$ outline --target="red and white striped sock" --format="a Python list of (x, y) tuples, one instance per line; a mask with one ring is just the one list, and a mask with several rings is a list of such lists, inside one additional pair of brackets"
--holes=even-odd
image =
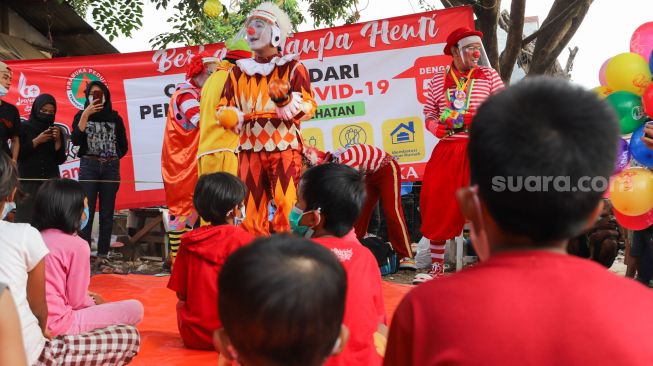
[(438, 241), (430, 240), (430, 249), (432, 265), (432, 271), (438, 274), (444, 274), (444, 261), (445, 249), (446, 241)]

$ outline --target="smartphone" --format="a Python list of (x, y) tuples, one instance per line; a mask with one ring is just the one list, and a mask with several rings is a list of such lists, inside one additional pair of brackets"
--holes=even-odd
[(102, 103), (103, 92), (100, 90), (95, 90), (92, 92), (93, 100), (93, 104), (98, 105)]

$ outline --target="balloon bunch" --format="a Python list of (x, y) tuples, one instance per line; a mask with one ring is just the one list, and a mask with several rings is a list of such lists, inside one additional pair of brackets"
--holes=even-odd
[[(626, 228), (634, 230), (641, 230), (653, 225), (653, 172), (646, 168), (653, 168), (653, 152), (641, 141), (647, 121), (653, 120), (653, 85), (652, 81), (653, 65), (653, 22), (646, 22), (636, 29), (631, 38), (630, 52), (619, 54), (605, 61), (599, 71), (600, 86), (593, 89), (613, 107), (618, 117), (621, 131), (624, 136), (620, 141), (617, 160), (611, 182), (609, 194), (617, 221)], [(644, 167), (629, 167), (631, 157)]]

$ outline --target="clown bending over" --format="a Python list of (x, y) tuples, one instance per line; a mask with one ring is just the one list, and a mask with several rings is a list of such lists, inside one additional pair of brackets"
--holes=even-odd
[[(245, 23), (247, 42), (256, 56), (252, 59), (239, 59), (229, 74), (217, 112), (219, 121), (223, 123), (225, 116), (237, 112), (239, 120), (236, 130), (240, 131), (239, 160), (239, 177), (247, 184), (246, 213), (244, 228), (255, 235), (269, 235), (270, 231), (285, 232), (291, 230), (288, 217), (296, 201), (296, 188), (301, 172), (303, 143), (300, 132), (300, 122), (311, 118), (317, 108), (307, 70), (294, 54), (284, 55), (280, 53), (291, 26), (287, 15), (274, 4), (267, 2), (260, 5), (251, 12)], [(268, 217), (268, 206), (272, 198), (276, 206), (271, 229)]]
[(164, 187), (169, 214), (168, 238), (170, 251), (170, 258), (173, 264), (179, 245), (181, 235), (194, 226), (197, 216), (193, 209), (192, 196), (198, 178), (196, 157), (198, 151), (200, 111), (200, 95), (201, 89), (207, 79), (216, 70), (218, 58), (211, 57), (208, 53), (203, 52), (192, 57), (190, 64), (187, 66), (186, 81), (177, 85), (176, 89), (170, 100), (161, 158), (161, 164)]
[(375, 146), (364, 144), (358, 144), (345, 148), (339, 149), (332, 153), (320, 151), (312, 147), (306, 147), (304, 153), (304, 163), (309, 167), (329, 162), (347, 165), (364, 173), (366, 186), (366, 197), (359, 217), (354, 226), (358, 240), (365, 238), (373, 211), (380, 198), (384, 215), (387, 221), (389, 241), (394, 249), (400, 256), (400, 269), (408, 269), (415, 270), (416, 266), (401, 202), (401, 180), (400, 167), (396, 159), (385, 151)]

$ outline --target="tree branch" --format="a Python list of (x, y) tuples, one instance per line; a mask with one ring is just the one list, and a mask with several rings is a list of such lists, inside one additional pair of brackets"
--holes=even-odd
[(503, 81), (507, 84), (509, 83), (514, 67), (522, 47), (522, 40), (524, 24), (526, 0), (512, 0), (511, 7), (509, 28), (505, 47), (500, 59), (500, 74)]
[[(531, 65), (530, 73), (535, 74), (544, 74), (550, 71), (551, 67), (555, 64), (557, 58), (576, 32), (588, 11), (593, 0), (578, 0), (574, 2), (574, 8), (570, 9), (567, 6), (564, 11), (569, 11), (570, 13), (567, 21), (557, 28), (548, 28), (549, 30), (538, 37), (535, 47), (534, 54), (538, 56), (533, 61)], [(567, 0), (555, 0), (551, 12), (560, 11)]]
[[(541, 27), (536, 31), (527, 37), (523, 39), (522, 43), (522, 47), (530, 43), (534, 40), (541, 34), (547, 31), (552, 27), (557, 27), (561, 23), (568, 20), (573, 14), (572, 8), (578, 5), (582, 0), (576, 0), (568, 5), (567, 9), (558, 12), (556, 16), (550, 20), (549, 19), (550, 14), (544, 21)], [(553, 9), (553, 5), (550, 11), (550, 13)]]
[(571, 78), (571, 72), (573, 68), (573, 66), (574, 60), (579, 49), (576, 45), (572, 50), (572, 48), (568, 48), (570, 54), (569, 55), (564, 71), (567, 76), (568, 79)]

